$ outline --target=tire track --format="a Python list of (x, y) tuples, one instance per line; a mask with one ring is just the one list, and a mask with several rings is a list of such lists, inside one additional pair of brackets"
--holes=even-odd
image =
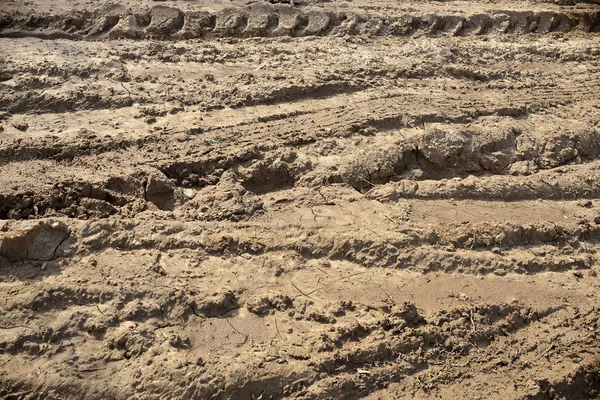
[(293, 37), (335, 35), (413, 36), (424, 35), (434, 36), (445, 35), (453, 36), (546, 34), (556, 32), (567, 33), (573, 31), (592, 33), (600, 32), (600, 11), (565, 12), (561, 11), (528, 11), (496, 10), (469, 15), (407, 14), (394, 17), (330, 10), (314, 10), (304, 11), (294, 7), (282, 5), (256, 4), (241, 8), (226, 8), (214, 13), (206, 11), (192, 11), (184, 12), (174, 7), (160, 6), (132, 11), (125, 8), (114, 7), (93, 12), (82, 12), (71, 15), (32, 15), (25, 17), (3, 16), (0, 37), (35, 37), (43, 39), (55, 39), (92, 40), (125, 38), (138, 39), (166, 39), (171, 40), (216, 37), (266, 37), (289, 36)]

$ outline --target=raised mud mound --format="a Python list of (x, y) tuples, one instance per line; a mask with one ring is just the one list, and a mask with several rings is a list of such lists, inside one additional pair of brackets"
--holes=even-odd
[(160, 1), (143, 0), (58, 2), (34, 1), (1, 3), (0, 11), (0, 386), (1, 399), (371, 399), (597, 399), (600, 393), (600, 6), (592, 1), (350, 1)]

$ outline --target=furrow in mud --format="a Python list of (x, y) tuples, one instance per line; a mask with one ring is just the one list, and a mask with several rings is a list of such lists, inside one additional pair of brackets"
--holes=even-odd
[[(94, 223), (68, 229), (59, 224), (39, 223), (0, 241), (0, 255), (12, 261), (35, 260), (39, 261), (59, 259), (74, 254), (82, 256), (112, 249), (123, 251), (141, 251), (155, 249), (162, 251), (190, 251), (212, 256), (225, 252), (232, 256), (274, 257), (290, 252), (308, 260), (323, 259), (349, 261), (366, 268), (384, 268), (408, 270), (426, 273), (438, 271), (463, 273), (504, 275), (508, 273), (535, 274), (550, 271), (568, 271), (591, 270), (597, 262), (596, 250), (600, 229), (597, 224), (580, 217), (582, 223), (561, 226), (542, 222), (505, 224), (499, 223), (483, 223), (470, 229), (450, 224), (436, 230), (418, 223), (419, 219), (415, 216), (413, 228), (398, 232), (392, 224), (380, 224), (379, 233), (357, 221), (354, 228), (341, 232), (345, 224), (328, 229), (321, 226), (327, 219), (320, 209), (304, 211), (322, 218), (296, 223), (285, 232), (273, 227), (274, 232), (266, 231), (259, 222), (246, 224), (230, 234), (219, 234), (218, 223), (202, 223), (202, 233), (193, 228), (196, 224), (187, 221), (185, 225), (170, 223), (166, 233), (147, 234), (147, 224), (139, 225), (133, 222), (124, 225), (112, 222)], [(280, 215), (267, 213), (266, 217), (285, 221)], [(178, 235), (169, 235), (175, 230)]]
[[(425, 315), (411, 303), (397, 303), (392, 299), (367, 314), (368, 306), (355, 302), (340, 302), (320, 311), (312, 301), (278, 294), (281, 303), (261, 302), (261, 296), (256, 295), (239, 299), (235, 294), (202, 300), (192, 300), (190, 294), (177, 294), (174, 311), (164, 315), (176, 321), (182, 311), (186, 312), (189, 326), (198, 326), (197, 317), (189, 309), (202, 310), (199, 319), (217, 318), (211, 323), (219, 325), (219, 317), (210, 317), (218, 308), (244, 301), (242, 307), (252, 314), (271, 316), (271, 321), (281, 317), (282, 324), (301, 327), (303, 321), (317, 320), (320, 326), (312, 331), (303, 346), (293, 347), (274, 357), (287, 362), (281, 363), (281, 372), (287, 370), (286, 364), (291, 363), (296, 371), (285, 378), (259, 372), (250, 372), (252, 383), (230, 382), (222, 386), (205, 385), (201, 393), (206, 396), (224, 391), (232, 396), (263, 390), (265, 381), (269, 380), (267, 395), (302, 395), (307, 398), (335, 397), (348, 398), (357, 391), (363, 394), (429, 375), (421, 389), (428, 393), (442, 383), (444, 374), (439, 374), (439, 366), (461, 365), (459, 374), (480, 373), (494, 369), (514, 370), (526, 365), (531, 357), (547, 357), (548, 362), (559, 355), (550, 347), (532, 346), (531, 334), (542, 331), (548, 320), (569, 321), (574, 318), (582, 323), (593, 320), (595, 311), (567, 307), (531, 308), (518, 303), (494, 303), (478, 305), (463, 305)], [(57, 328), (21, 333), (15, 348), (27, 346), (30, 352), (52, 352), (59, 342), (71, 339), (63, 333), (67, 327), (77, 323), (87, 328), (97, 339), (91, 339), (91, 346), (97, 346), (96, 341), (107, 341), (107, 351), (113, 351), (110, 362), (119, 364), (119, 357), (136, 364), (145, 362), (153, 352), (160, 351), (159, 343), (168, 338), (173, 326), (168, 322), (159, 323), (154, 330), (125, 330), (111, 314), (115, 313), (122, 319), (138, 318), (148, 312), (157, 315), (161, 314), (166, 297), (153, 303), (139, 303), (133, 308), (128, 304), (122, 308), (105, 302), (96, 311), (92, 308), (74, 313)], [(269, 357), (264, 339), (234, 329), (234, 324), (243, 316), (232, 314), (227, 317), (233, 334), (230, 340), (243, 340), (241, 346), (253, 348), (256, 353)], [(512, 341), (522, 352), (516, 353), (505, 352), (508, 362), (492, 364), (486, 359), (508, 341)], [(285, 330), (285, 337), (277, 328), (268, 330), (271, 340), (282, 344), (294, 340), (293, 330)], [(35, 389), (26, 381), (5, 381), (4, 390), (40, 391), (39, 387)], [(186, 334), (171, 335), (172, 345), (185, 350), (192, 342)], [(203, 368), (218, 367), (220, 360), (198, 361), (194, 373), (200, 376)], [(577, 392), (587, 393), (595, 388), (594, 381), (582, 376)], [(593, 334), (583, 338), (565, 337), (564, 342), (593, 344)], [(73, 372), (95, 369), (95, 359), (88, 359), (85, 367), (81, 366)], [(589, 366), (573, 372), (576, 377), (583, 371), (594, 373), (594, 364), (587, 358)], [(309, 359), (306, 352), (309, 348), (318, 355), (318, 361)], [(282, 316), (286, 310), (295, 310), (294, 317), (289, 320)], [(87, 396), (96, 397), (93, 387), (83, 388)], [(122, 396), (122, 389), (110, 387), (106, 388)], [(174, 393), (183, 393), (190, 388), (173, 388)], [(567, 322), (562, 330), (569, 332), (572, 325)], [(326, 329), (335, 322), (339, 329)], [(42, 390), (53, 391), (53, 383)], [(359, 337), (360, 347), (352, 346)], [(252, 367), (260, 362), (248, 360)], [(161, 381), (160, 376), (150, 375), (153, 379)], [(472, 359), (469, 364), (463, 361), (468, 356)], [(275, 302), (278, 297), (264, 297)], [(123, 334), (128, 339), (119, 341)], [(69, 381), (59, 381), (62, 386)], [(550, 384), (560, 387), (560, 382)], [(435, 379), (430, 378), (437, 372)]]
[[(4, 164), (1, 169), (20, 168), (23, 172), (21, 179), (8, 184), (1, 194), (3, 201), (0, 218), (20, 219), (60, 211), (72, 217), (107, 216), (119, 212), (123, 215), (144, 211), (153, 204), (163, 210), (186, 208), (186, 204), (199, 191), (208, 194), (217, 190), (226, 190), (250, 196), (253, 202), (257, 202), (271, 191), (291, 187), (311, 187), (343, 185), (364, 193), (371, 199), (394, 202), (404, 199), (464, 199), (521, 201), (542, 199), (553, 200), (596, 199), (599, 185), (597, 176), (598, 132), (585, 124), (578, 127), (571, 122), (570, 130), (555, 134), (540, 133), (533, 130), (522, 131), (510, 118), (505, 125), (493, 129), (476, 127), (460, 131), (446, 125), (424, 130), (416, 128), (411, 139), (396, 141), (385, 130), (389, 123), (397, 130), (402, 118), (393, 116), (358, 126), (379, 126), (381, 138), (352, 139), (337, 141), (337, 155), (319, 154), (319, 136), (308, 137), (299, 142), (294, 138), (292, 145), (304, 144), (297, 150), (278, 151), (278, 145), (238, 147), (232, 154), (206, 145), (206, 139), (195, 141), (187, 138), (179, 144), (170, 145), (163, 139), (111, 141), (90, 137), (91, 141), (83, 141), (80, 147), (66, 146), (59, 143), (54, 147), (37, 149), (28, 144), (17, 149), (6, 147), (7, 161), (14, 157), (31, 160)], [(191, 160), (168, 164), (148, 158), (121, 157), (121, 167), (102, 171), (84, 160), (117, 150), (129, 154), (140, 150), (148, 154), (196, 147), (201, 151)], [(77, 179), (71, 181), (48, 176), (45, 187), (35, 188), (35, 173), (59, 164), (70, 177), (96, 171), (96, 180)], [(373, 144), (369, 150), (355, 151), (353, 146), (360, 141)], [(329, 131), (321, 131), (326, 138)], [(91, 214), (92, 208), (100, 213)]]

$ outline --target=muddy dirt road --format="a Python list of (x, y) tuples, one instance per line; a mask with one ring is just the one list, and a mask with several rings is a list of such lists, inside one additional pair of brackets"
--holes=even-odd
[(0, 399), (453, 399), (596, 399), (600, 388), (600, 5), (595, 1), (305, 1), (292, 4), (232, 0), (146, 1), (3, 0), (0, 4)]

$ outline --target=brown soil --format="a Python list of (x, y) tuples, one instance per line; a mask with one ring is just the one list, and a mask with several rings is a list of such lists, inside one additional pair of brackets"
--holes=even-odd
[(599, 1), (390, 1), (182, 1), (3, 0), (0, 5), (0, 398), (13, 399), (456, 399), (586, 399), (600, 396), (600, 7)]

